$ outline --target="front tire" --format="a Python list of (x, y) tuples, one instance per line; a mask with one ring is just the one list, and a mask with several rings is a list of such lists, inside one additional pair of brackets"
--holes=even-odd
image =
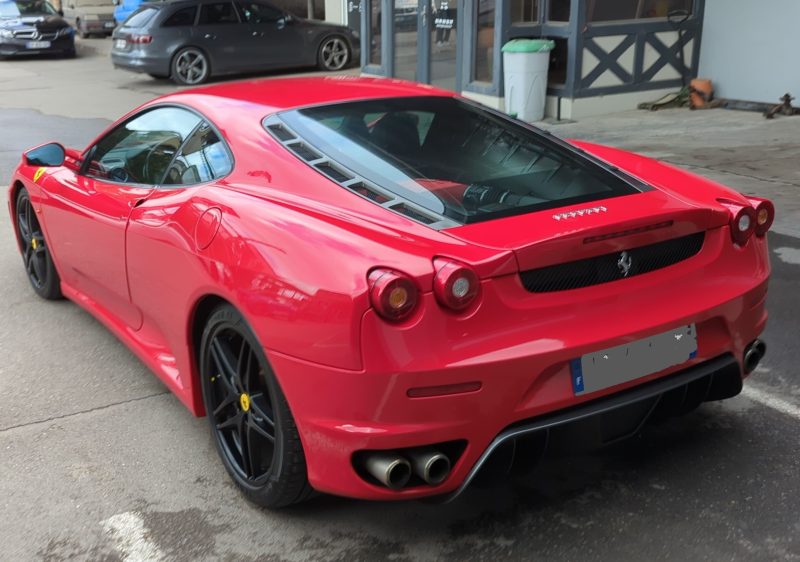
[(318, 65), (322, 70), (333, 71), (337, 71), (343, 69), (350, 62), (351, 52), (348, 42), (342, 36), (332, 36), (324, 39), (320, 45), (318, 53)]
[(171, 77), (177, 84), (184, 85), (199, 85), (206, 81), (210, 76), (210, 63), (207, 55), (200, 49), (193, 47), (187, 47), (179, 51), (173, 58), (171, 66)]
[(53, 262), (42, 230), (32, 204), (27, 190), (23, 188), (18, 193), (15, 206), (15, 216), (17, 223), (18, 242), (22, 253), (23, 261), (29, 281), (35, 293), (40, 297), (47, 300), (57, 300), (63, 297), (60, 288), (60, 279)]
[(297, 428), (288, 405), (259, 342), (241, 314), (231, 305), (221, 305), (209, 317), (202, 335), (200, 354), (200, 375), (204, 404), (215, 446), (228, 473), (248, 500), (258, 505), (269, 508), (281, 508), (307, 499), (312, 492), (307, 480), (305, 457)]

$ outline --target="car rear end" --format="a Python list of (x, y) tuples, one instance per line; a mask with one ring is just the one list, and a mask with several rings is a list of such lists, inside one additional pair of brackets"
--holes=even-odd
[[(744, 198), (720, 186), (703, 185), (703, 195), (692, 198), (693, 176), (674, 170), (670, 176), (655, 164), (638, 166), (636, 177), (620, 169), (627, 161), (606, 162), (563, 142), (461, 102), (384, 101), (352, 111), (345, 105), (289, 112), (264, 121), (274, 138), (343, 188), (434, 229), (449, 240), (463, 244), (461, 250), (431, 248), (426, 264), (376, 263), (367, 273), (371, 306), (360, 323), (363, 372), (340, 371), (287, 356), (271, 357), (281, 382), (294, 410), (304, 412), (298, 422), (306, 447), (310, 483), (320, 490), (356, 497), (391, 499), (457, 493), (482, 470), (529, 462), (558, 440), (607, 444), (635, 433), (647, 419), (686, 412), (705, 401), (735, 396), (765, 350), (759, 337), (767, 320), (765, 301), (770, 270), (765, 236), (775, 214), (769, 201)], [(493, 259), (471, 260), (469, 247), (496, 250)], [(665, 178), (681, 191), (653, 187)], [(449, 111), (453, 121), (436, 121)], [(475, 117), (471, 131), (464, 123)]]
[(164, 4), (143, 4), (124, 21), (112, 34), (112, 42), (111, 59), (114, 67), (135, 72), (167, 77), (170, 73), (171, 54), (174, 50), (169, 48), (169, 33), (164, 31), (160, 26)]

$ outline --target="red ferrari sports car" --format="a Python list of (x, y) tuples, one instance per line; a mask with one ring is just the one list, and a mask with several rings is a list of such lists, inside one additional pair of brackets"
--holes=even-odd
[(65, 296), (90, 311), (139, 356), (196, 415), (207, 415), (218, 452), (232, 478), (250, 501), (275, 508), (303, 500), (314, 490), (351, 497), (387, 500), (457, 495), (476, 477), (529, 466), (554, 442), (586, 441), (597, 446), (637, 433), (646, 421), (688, 411), (703, 402), (735, 396), (764, 353), (765, 301), (770, 270), (766, 236), (774, 217), (773, 205), (648, 158), (600, 145), (564, 140), (448, 92), (395, 80), (340, 77), (252, 81), (181, 92), (154, 100), (120, 119), (81, 152), (52, 143), (26, 152), (10, 183), (9, 208), (32, 289), (47, 300)]

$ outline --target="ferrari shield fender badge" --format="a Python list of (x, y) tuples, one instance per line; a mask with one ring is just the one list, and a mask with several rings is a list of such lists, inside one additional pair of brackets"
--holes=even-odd
[(45, 173), (46, 169), (45, 167), (41, 167), (36, 170), (36, 171), (33, 177), (33, 182), (38, 182), (41, 177)]
[(623, 277), (627, 277), (629, 274), (632, 267), (632, 260), (631, 256), (627, 251), (623, 251), (618, 259), (617, 264), (619, 270)]

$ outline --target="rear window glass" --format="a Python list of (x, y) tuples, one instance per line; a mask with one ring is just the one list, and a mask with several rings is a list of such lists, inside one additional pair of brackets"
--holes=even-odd
[(351, 171), (428, 210), (463, 224), (638, 192), (636, 188), (621, 177), (528, 127), (458, 99), (445, 97), (417, 97), (374, 100), (316, 107), (282, 113), (279, 117), (310, 146)]
[(196, 5), (179, 9), (169, 16), (167, 18), (162, 25), (164, 27), (183, 27), (190, 26), (194, 24), (197, 9)]
[(142, 27), (148, 24), (158, 11), (158, 9), (154, 7), (142, 7), (130, 15), (122, 25), (126, 27)]

